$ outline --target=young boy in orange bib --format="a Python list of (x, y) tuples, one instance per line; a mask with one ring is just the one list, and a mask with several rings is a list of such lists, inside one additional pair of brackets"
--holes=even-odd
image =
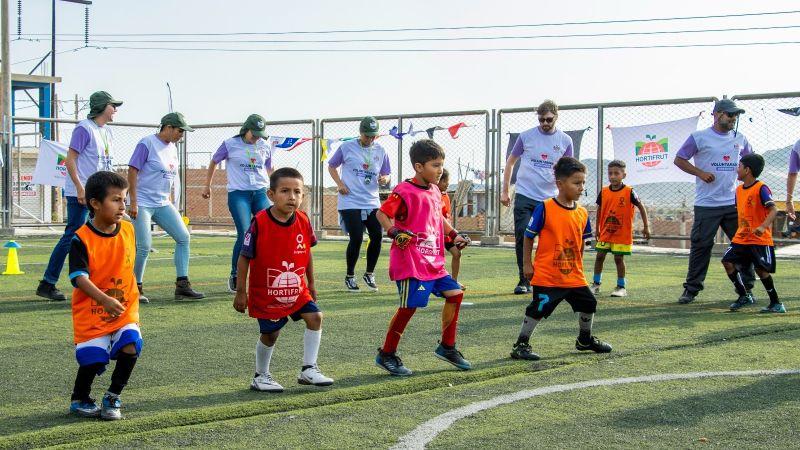
[(626, 165), (624, 161), (614, 160), (609, 163), (608, 172), (609, 186), (602, 189), (597, 198), (597, 240), (596, 249), (597, 253), (594, 269), (593, 283), (591, 287), (593, 294), (598, 295), (600, 291), (601, 279), (604, 261), (609, 252), (613, 254), (617, 272), (617, 287), (610, 293), (611, 297), (627, 297), (626, 284), (626, 268), (624, 260), (624, 255), (630, 255), (633, 241), (634, 207), (638, 208), (643, 222), (643, 234), (646, 239), (650, 239), (649, 225), (646, 209), (632, 188), (623, 183)]
[[(523, 248), (524, 276), (532, 282), (533, 298), (526, 310), (521, 330), (511, 352), (511, 358), (537, 361), (541, 357), (532, 351), (529, 341), (534, 330), (541, 320), (550, 316), (560, 302), (565, 299), (579, 315), (579, 335), (575, 343), (576, 349), (580, 351), (593, 351), (597, 353), (609, 353), (612, 349), (611, 345), (592, 336), (592, 325), (597, 303), (584, 278), (582, 261), (585, 240), (591, 238), (591, 227), (587, 210), (577, 203), (584, 189), (587, 168), (573, 157), (561, 157), (555, 165), (554, 172), (558, 193), (557, 197), (546, 200), (536, 208), (526, 229)], [(534, 238), (538, 236), (539, 240), (533, 263), (531, 259)]]
[(730, 305), (730, 310), (734, 311), (754, 303), (753, 295), (746, 291), (737, 266), (747, 266), (752, 263), (768, 294), (770, 301), (769, 305), (760, 311), (767, 313), (785, 313), (786, 309), (780, 301), (770, 274), (775, 272), (776, 265), (771, 226), (777, 214), (777, 210), (768, 186), (757, 179), (766, 164), (761, 155), (751, 153), (742, 157), (737, 168), (737, 177), (742, 183), (736, 188), (736, 203), (739, 225), (729, 247), (722, 258), (722, 263), (739, 296), (738, 300)]
[[(135, 240), (133, 225), (123, 219), (128, 183), (122, 176), (112, 172), (99, 171), (88, 177), (85, 187), (85, 196), (91, 220), (76, 231), (69, 254), (69, 277), (75, 289), (72, 298), (72, 313), (76, 356), (79, 366), (71, 399), (70, 412), (83, 417), (100, 417), (106, 420), (122, 419), (120, 394), (127, 383), (135, 365), (143, 343), (139, 327), (139, 295), (134, 274)], [(109, 388), (102, 398), (102, 406), (98, 407), (90, 396), (91, 388), (95, 376), (103, 373), (112, 358), (116, 361)]]

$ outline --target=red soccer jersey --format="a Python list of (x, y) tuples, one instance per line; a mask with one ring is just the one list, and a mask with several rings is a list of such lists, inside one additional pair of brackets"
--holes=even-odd
[(298, 211), (286, 222), (280, 222), (271, 215), (271, 208), (256, 214), (244, 239), (241, 255), (250, 260), (249, 267), (248, 305), (249, 315), (254, 318), (275, 320), (291, 315), (313, 299), (307, 286), (305, 275), (311, 260), (311, 247), (316, 245), (316, 238), (308, 218), (304, 212)]

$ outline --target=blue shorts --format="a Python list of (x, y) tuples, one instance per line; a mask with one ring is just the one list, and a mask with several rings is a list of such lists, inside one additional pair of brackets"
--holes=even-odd
[(409, 308), (426, 307), (431, 294), (441, 297), (443, 292), (453, 290), (461, 290), (461, 285), (448, 274), (440, 278), (434, 280), (422, 281), (415, 278), (410, 278), (396, 281), (400, 298), (400, 307)]
[(138, 323), (129, 323), (113, 333), (95, 338), (75, 345), (75, 353), (77, 361), (80, 366), (85, 366), (98, 363), (103, 365), (98, 371), (98, 375), (103, 373), (109, 361), (117, 359), (119, 353), (122, 348), (130, 344), (134, 344), (138, 356), (140, 353), (143, 345), (143, 341)]
[(318, 307), (315, 301), (309, 301), (300, 309), (289, 316), (277, 319), (258, 319), (257, 318), (261, 334), (266, 334), (278, 331), (284, 327), (288, 322), (289, 317), (291, 317), (293, 321), (297, 321), (301, 319), (301, 314), (308, 313), (313, 313), (322, 311)]

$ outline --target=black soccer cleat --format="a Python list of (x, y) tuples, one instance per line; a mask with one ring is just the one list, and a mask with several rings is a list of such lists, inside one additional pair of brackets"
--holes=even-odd
[(440, 343), (434, 353), (436, 357), (451, 364), (456, 367), (462, 370), (469, 370), (472, 368), (471, 363), (464, 358), (461, 352), (456, 349), (455, 347), (449, 348), (444, 347), (444, 345)]
[(377, 366), (385, 370), (394, 376), (408, 376), (413, 373), (411, 370), (404, 366), (401, 359), (394, 353), (386, 353), (381, 350), (383, 349), (378, 349), (378, 353), (375, 360)]
[(532, 349), (529, 343), (518, 342), (513, 345), (512, 350), (510, 354), (511, 358), (516, 359), (534, 361), (539, 360), (540, 356), (536, 353), (532, 352)]
[(66, 299), (65, 295), (54, 285), (44, 280), (41, 280), (37, 288), (36, 293), (37, 296), (45, 298), (52, 301), (65, 301)]
[(610, 353), (612, 350), (612, 346), (608, 343), (604, 342), (600, 340), (594, 336), (591, 336), (588, 342), (584, 343), (581, 342), (580, 338), (576, 339), (575, 346), (577, 350), (582, 351), (592, 351), (596, 353)]
[(688, 290), (684, 290), (683, 294), (679, 297), (678, 302), (680, 304), (688, 304), (693, 302), (696, 298), (696, 294), (692, 293)]

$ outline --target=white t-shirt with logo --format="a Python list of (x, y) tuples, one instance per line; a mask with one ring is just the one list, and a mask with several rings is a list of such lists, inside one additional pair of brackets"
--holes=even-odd
[(726, 133), (719, 133), (711, 127), (706, 129), (693, 132), (679, 150), (675, 156), (686, 160), (693, 159), (695, 166), (702, 171), (712, 173), (716, 179), (712, 182), (707, 183), (698, 177), (696, 181), (695, 192), (695, 206), (714, 207), (735, 205), (735, 195), (737, 179), (737, 168), (741, 157), (752, 152), (752, 148), (743, 134), (730, 131)]
[(516, 193), (540, 202), (557, 195), (553, 166), (562, 156), (573, 156), (573, 142), (570, 136), (558, 129), (549, 134), (542, 132), (538, 126), (520, 134), (511, 155), (521, 158), (516, 181)]

